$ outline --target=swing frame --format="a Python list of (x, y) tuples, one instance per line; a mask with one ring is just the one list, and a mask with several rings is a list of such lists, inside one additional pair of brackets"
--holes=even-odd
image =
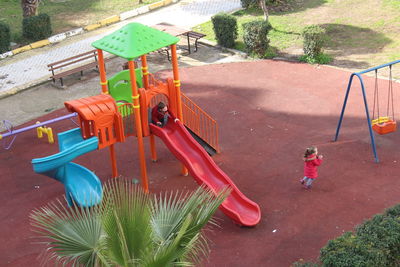
[(363, 78), (362, 77), (363, 74), (383, 68), (392, 66), (400, 62), (400, 60), (396, 60), (388, 63), (371, 68), (364, 70), (360, 72), (356, 72), (351, 74), (349, 80), (341, 112), (335, 135), (334, 142), (338, 140), (339, 135), (341, 126), (343, 120), (344, 114), (346, 107), (348, 98), (351, 88), (352, 83), (355, 76), (359, 79), (362, 91), (364, 105), (365, 107), (366, 117), (368, 125), (369, 132), (371, 140), (371, 145), (375, 161), (378, 164), (379, 160), (376, 148), (375, 139), (373, 131), (373, 126), (370, 117), (368, 105)]
[[(375, 70), (375, 82), (374, 99), (372, 119), (371, 121), (372, 125), (372, 129), (378, 134), (382, 135), (394, 132), (397, 130), (397, 126), (394, 115), (393, 89), (392, 66), (393, 65), (389, 65), (389, 84), (388, 93), (387, 108), (386, 112), (387, 116), (380, 117), (380, 112), (379, 92), (378, 79), (378, 69)], [(392, 115), (393, 116), (389, 117), (390, 103), (392, 108), (391, 109)], [(377, 119), (375, 119), (375, 106), (377, 111)]]

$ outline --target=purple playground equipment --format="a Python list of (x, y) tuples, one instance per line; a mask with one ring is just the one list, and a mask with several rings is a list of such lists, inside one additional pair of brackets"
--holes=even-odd
[(39, 122), (33, 125), (14, 130), (14, 128), (11, 122), (7, 120), (3, 120), (2, 122), (3, 126), (6, 130), (6, 132), (4, 133), (0, 133), (0, 140), (3, 140), (8, 137), (12, 138), (7, 145), (4, 140), (3, 148), (7, 150), (11, 148), (18, 134), (24, 132), (34, 129), (37, 129), (38, 137), (42, 137), (43, 132), (47, 133), (49, 138), (49, 142), (53, 135), (51, 129), (52, 128), (47, 128), (46, 126), (56, 122), (64, 120), (69, 119), (77, 125), (75, 121), (71, 120), (78, 115), (76, 114), (78, 113), (74, 113), (58, 117), (53, 119), (42, 122)]

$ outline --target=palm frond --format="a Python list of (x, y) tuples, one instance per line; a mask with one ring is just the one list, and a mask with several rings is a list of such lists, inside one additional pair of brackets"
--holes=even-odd
[(59, 199), (55, 202), (49, 203), (48, 206), (35, 210), (30, 214), (31, 223), (39, 237), (47, 239), (46, 243), (50, 254), (52, 254), (52, 258), (59, 262), (64, 262), (73, 264), (77, 262), (86, 266), (94, 266), (98, 252), (101, 251), (100, 242), (102, 231), (101, 223), (99, 219), (98, 209), (94, 208), (67, 208)]
[(191, 193), (168, 193), (152, 198), (139, 187), (126, 180), (121, 179), (117, 180), (113, 179), (104, 185), (102, 202), (97, 206), (89, 208), (80, 208), (76, 206), (69, 208), (59, 200), (32, 212), (30, 216), (31, 223), (39, 237), (44, 238), (47, 248), (47, 259), (52, 260), (59, 264), (93, 266), (191, 266), (200, 262), (203, 257), (208, 255), (209, 248), (202, 229), (212, 217), (218, 207), (222, 203), (229, 193), (229, 189), (223, 189), (215, 196), (210, 189), (200, 188)]
[(148, 195), (138, 186), (133, 184), (126, 180), (119, 180), (111, 181), (104, 186), (103, 214), (102, 219), (104, 230), (107, 234), (106, 242), (110, 255), (115, 262), (121, 265), (125, 262), (138, 262), (142, 258), (142, 254), (145, 253), (145, 249), (149, 247), (151, 241), (150, 214), (150, 200)]
[(147, 261), (149, 266), (157, 266), (157, 264), (162, 264), (166, 265), (172, 262), (176, 265), (190, 265), (188, 260), (193, 260), (197, 263), (202, 255), (207, 255), (209, 250), (205, 243), (205, 239), (201, 237), (201, 230), (230, 192), (229, 189), (224, 189), (215, 197), (211, 190), (200, 187), (195, 192), (188, 194), (169, 193), (164, 195), (164, 197), (155, 198), (152, 207), (152, 212), (153, 216), (151, 220), (154, 242), (159, 245), (155, 250), (151, 262)]

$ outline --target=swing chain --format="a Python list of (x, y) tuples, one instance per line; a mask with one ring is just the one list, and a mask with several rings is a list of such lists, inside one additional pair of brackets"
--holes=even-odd
[(391, 99), (392, 111), (392, 120), (395, 121), (394, 114), (393, 90), (393, 86), (392, 71), (392, 65), (390, 65), (389, 68), (390, 69), (389, 76), (389, 84), (388, 95), (387, 112), (387, 113), (389, 117), (390, 101)]
[(377, 109), (377, 115), (378, 121), (380, 117), (379, 106), (379, 95), (378, 84), (377, 73), (377, 69), (375, 69), (375, 83), (374, 96), (373, 113), (372, 120), (375, 120), (375, 106)]

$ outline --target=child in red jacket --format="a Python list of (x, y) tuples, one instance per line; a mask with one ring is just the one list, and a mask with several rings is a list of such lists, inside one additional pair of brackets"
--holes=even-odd
[(303, 159), (304, 161), (304, 176), (300, 181), (300, 183), (304, 185), (305, 188), (310, 189), (314, 180), (318, 177), (317, 167), (321, 165), (323, 156), (322, 155), (318, 155), (318, 148), (312, 146), (306, 149)]
[(159, 102), (159, 104), (153, 107), (151, 114), (152, 122), (153, 123), (160, 127), (164, 127), (168, 122), (168, 118), (173, 117), (171, 118), (175, 118), (174, 120), (174, 122), (178, 121), (179, 119), (175, 117), (173, 113), (169, 110), (166, 104), (162, 102)]

